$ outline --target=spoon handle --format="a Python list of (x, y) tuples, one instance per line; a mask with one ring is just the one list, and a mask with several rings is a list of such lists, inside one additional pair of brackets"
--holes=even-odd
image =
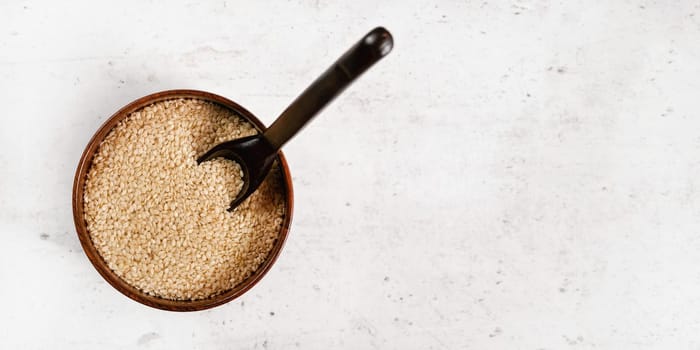
[(393, 46), (393, 40), (391, 34), (385, 29), (380, 26), (371, 31), (352, 47), (306, 89), (273, 123), (264, 133), (264, 137), (274, 149), (278, 150), (310, 121), (321, 110), (366, 70), (390, 52)]

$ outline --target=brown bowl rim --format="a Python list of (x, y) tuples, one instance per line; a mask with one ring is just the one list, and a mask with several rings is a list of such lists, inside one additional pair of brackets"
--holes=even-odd
[(233, 110), (249, 121), (262, 133), (266, 128), (263, 123), (250, 112), (238, 104), (224, 97), (208, 92), (198, 90), (178, 89), (158, 92), (142, 97), (124, 106), (104, 122), (88, 143), (80, 159), (74, 179), (72, 195), (73, 216), (78, 236), (84, 252), (94, 267), (107, 282), (124, 295), (142, 304), (159, 309), (173, 311), (196, 311), (208, 309), (231, 301), (240, 296), (257, 284), (270, 269), (277, 259), (286, 241), (291, 223), (293, 210), (293, 192), (291, 176), (287, 162), (282, 152), (278, 152), (278, 161), (282, 169), (286, 198), (285, 217), (278, 237), (266, 260), (258, 270), (232, 289), (218, 295), (205, 299), (192, 301), (180, 301), (161, 298), (149, 295), (128, 284), (113, 272), (107, 265), (95, 248), (89, 235), (84, 218), (84, 210), (83, 195), (87, 172), (91, 165), (94, 155), (100, 144), (111, 130), (115, 126), (133, 112), (148, 105), (165, 100), (180, 98), (194, 98), (213, 102)]

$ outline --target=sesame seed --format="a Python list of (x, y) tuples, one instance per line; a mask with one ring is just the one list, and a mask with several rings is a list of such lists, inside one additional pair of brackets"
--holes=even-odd
[(280, 232), (285, 212), (285, 198), (280, 165), (276, 164), (258, 190), (231, 213), (226, 210), (243, 185), (241, 167), (234, 162), (220, 158), (198, 165), (195, 159), (220, 142), (256, 134), (256, 128), (233, 111), (214, 103), (195, 99), (173, 99), (155, 103), (134, 112), (114, 127), (99, 146), (87, 175), (84, 196), (84, 210), (88, 231), (97, 250), (113, 272), (128, 283), (148, 294), (171, 300), (198, 300), (215, 296), (233, 288), (255, 272), (267, 258)]

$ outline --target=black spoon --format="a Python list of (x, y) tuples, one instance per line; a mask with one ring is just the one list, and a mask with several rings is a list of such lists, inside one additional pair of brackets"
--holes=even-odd
[(279, 149), (296, 134), (322, 109), (365, 71), (371, 66), (389, 53), (393, 47), (393, 38), (387, 30), (381, 27), (377, 27), (371, 31), (352, 47), (306, 89), (273, 123), (264, 133), (224, 142), (212, 148), (198, 159), (198, 163), (221, 157), (235, 161), (242, 167), (244, 184), (228, 210), (231, 211), (241, 203), (257, 189), (268, 173)]

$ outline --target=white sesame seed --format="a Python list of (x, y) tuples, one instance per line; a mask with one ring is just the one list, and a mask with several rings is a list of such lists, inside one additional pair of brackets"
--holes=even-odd
[(197, 165), (196, 158), (218, 143), (256, 133), (254, 127), (230, 110), (214, 103), (193, 99), (173, 99), (152, 104), (133, 113), (113, 128), (98, 149), (87, 175), (84, 197), (84, 208), (87, 227), (95, 247), (111, 269), (128, 283), (148, 294), (175, 300), (194, 300), (207, 298), (231, 289), (255, 272), (266, 259), (279, 234), (284, 215), (285, 201), (280, 168), (277, 164), (258, 190), (232, 213), (225, 210), (242, 186), (242, 171), (236, 162), (219, 159)]

